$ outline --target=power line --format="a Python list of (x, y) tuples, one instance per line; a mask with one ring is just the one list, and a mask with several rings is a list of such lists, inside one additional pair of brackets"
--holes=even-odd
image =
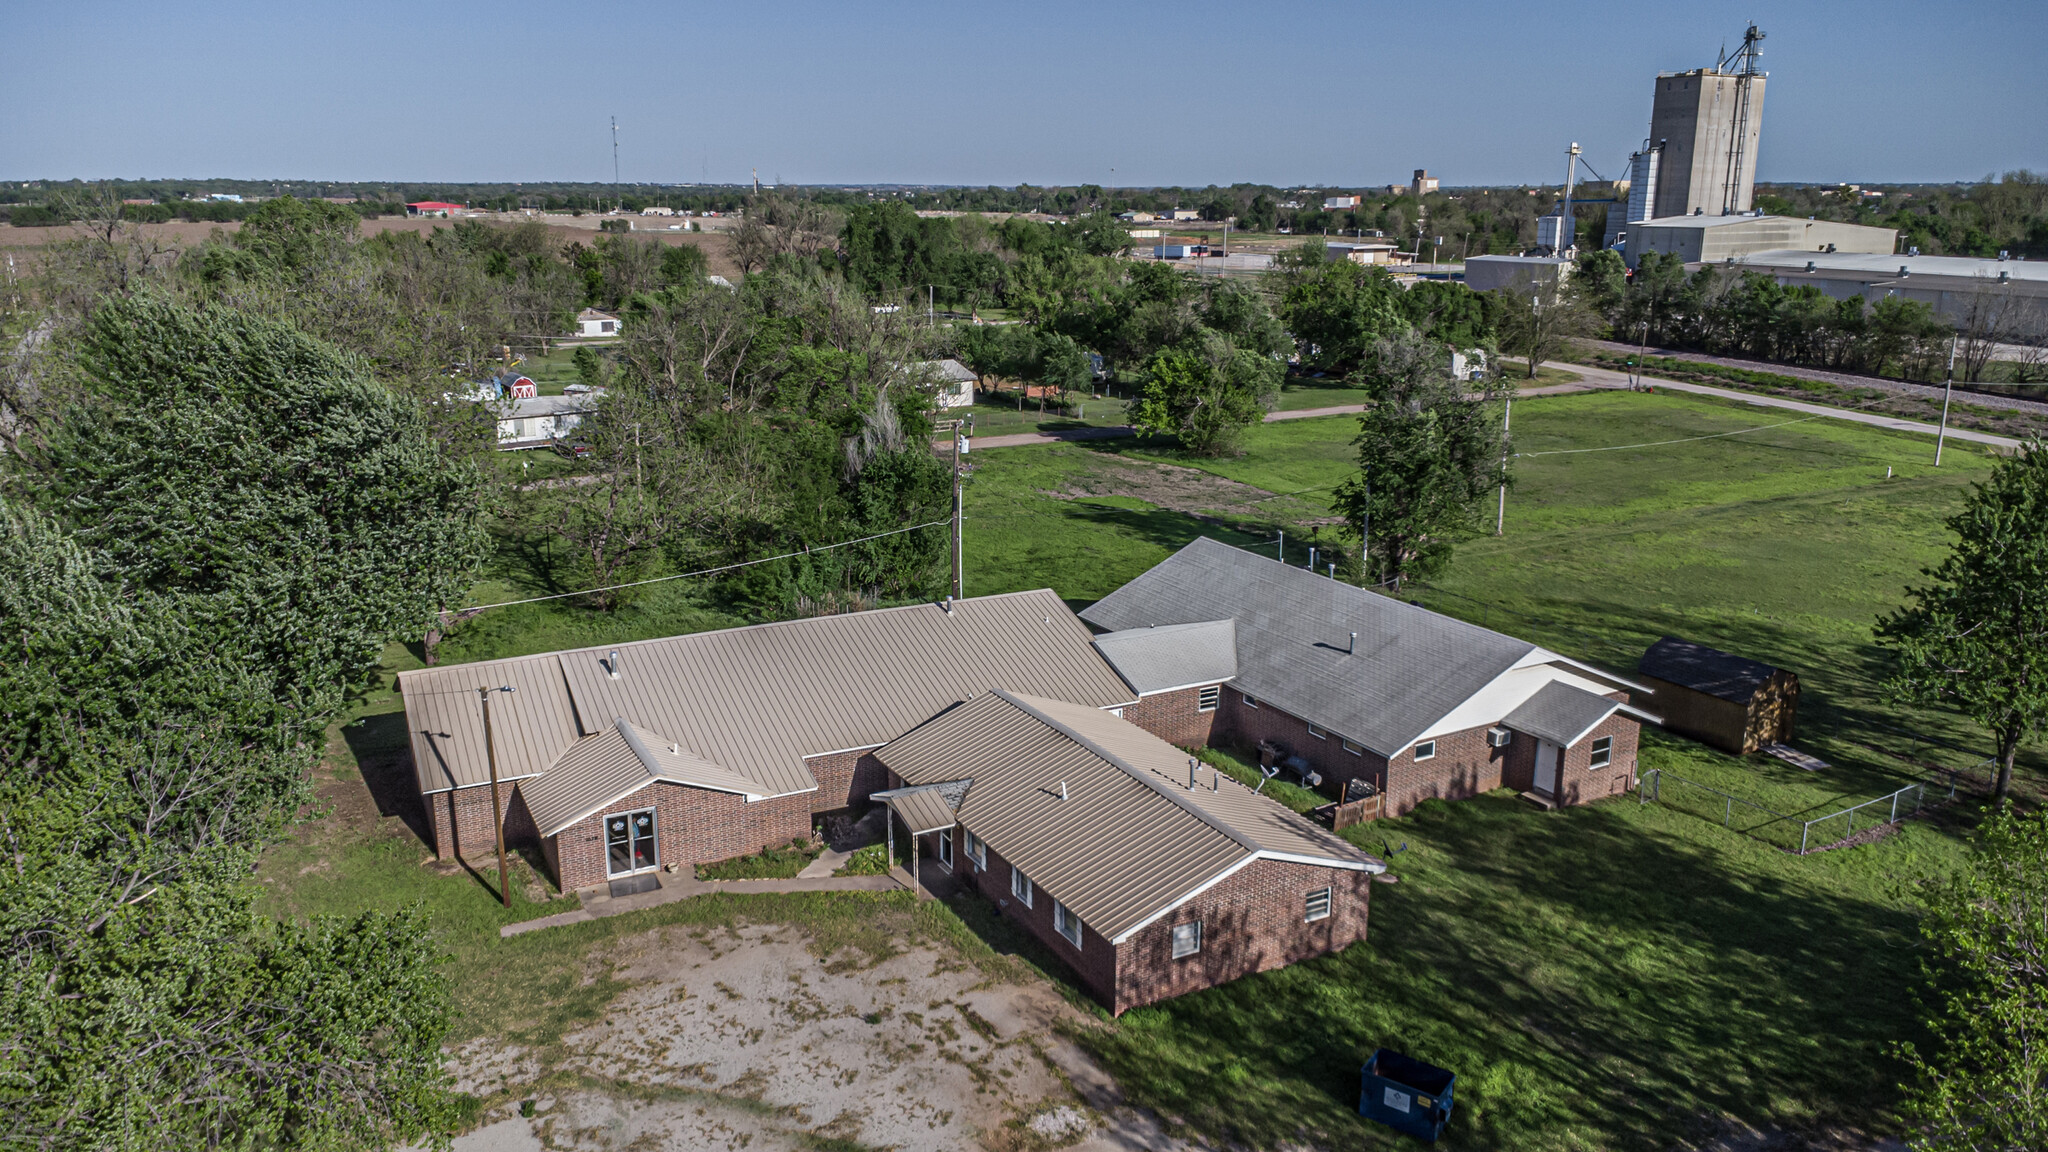
[(495, 608), (520, 605), (616, 590), (693, 577), (709, 575), (779, 560), (829, 551), (857, 544), (932, 527), (949, 525), (953, 521), (949, 519), (921, 524), (833, 544), (701, 570), (608, 586), (464, 608), (456, 611), (462, 615)]
[(1565, 454), (1580, 454), (1669, 445), (1735, 436), (1821, 419), (1831, 418), (1832, 414), (1811, 416), (1768, 425), (1715, 434), (1705, 435), (1665, 441), (1603, 447), (1521, 453), (1516, 453), (1514, 457), (1519, 458)]

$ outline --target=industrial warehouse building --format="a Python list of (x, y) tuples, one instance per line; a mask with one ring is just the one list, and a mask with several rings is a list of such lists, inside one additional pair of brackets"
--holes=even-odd
[(1507, 637), (1212, 541), (1200, 539), (1088, 610), (1087, 619), (1112, 631), (1098, 637), (1049, 589), (832, 616), (400, 674), (415, 773), (437, 856), (491, 854), (501, 819), (509, 845), (533, 852), (563, 890), (587, 891), (759, 851), (809, 834), (814, 816), (885, 801), (940, 867), (958, 870), (1071, 964), (1094, 993), (1116, 1011), (1346, 946), (1365, 937), (1370, 876), (1384, 865), (1323, 828), (1193, 761), (1185, 750), (1218, 741), (1285, 747), (1283, 762), (1335, 792), (1369, 791), (1397, 814), (1430, 797), (1455, 799), (1507, 785), (1549, 805), (1583, 802), (1624, 790), (1634, 778), (1639, 686)]
[(1831, 253), (1890, 254), (1896, 246), (1896, 232), (1892, 229), (1792, 217), (1747, 215), (1681, 216), (1628, 223), (1619, 241), (1629, 267), (1634, 267), (1645, 253), (1654, 251), (1676, 256), (1688, 263), (1723, 263), (1766, 251), (1797, 250), (1812, 254)]
[(1735, 265), (1743, 270), (1771, 274), (1782, 286), (1811, 285), (1835, 299), (1860, 297), (1873, 303), (1888, 296), (1926, 303), (1944, 320), (1965, 323), (1973, 311), (2000, 304), (2035, 310), (2036, 317), (2048, 312), (2048, 262), (1998, 258), (1838, 253), (1819, 253), (1789, 249), (1756, 252), (1736, 258)]

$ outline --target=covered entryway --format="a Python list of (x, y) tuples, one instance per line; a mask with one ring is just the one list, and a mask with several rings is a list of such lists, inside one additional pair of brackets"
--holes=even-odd
[(916, 849), (917, 837), (938, 832), (941, 836), (937, 851), (950, 871), (951, 861), (951, 834), (956, 824), (955, 809), (970, 782), (963, 780), (882, 791), (871, 794), (873, 799), (884, 801), (889, 811), (887, 842), (891, 871), (895, 869), (895, 826), (900, 819), (912, 838), (911, 886), (921, 895), (930, 895), (922, 883), (920, 854)]

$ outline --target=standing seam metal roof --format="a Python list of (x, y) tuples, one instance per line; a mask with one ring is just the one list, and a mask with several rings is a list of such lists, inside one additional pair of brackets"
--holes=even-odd
[[(1116, 631), (1234, 618), (1237, 638), (1237, 689), (1295, 715), (1307, 718), (1385, 757), (1400, 752), (1437, 721), (1535, 650), (1532, 644), (1209, 539), (1200, 538), (1082, 612), (1083, 620)], [(1355, 651), (1348, 651), (1351, 631), (1358, 633)]]
[[(1131, 703), (1134, 695), (1092, 645), (1089, 631), (1053, 592), (1045, 589), (958, 601), (951, 610), (928, 604), (790, 621), (530, 657), (411, 671), (400, 675), (422, 792), (472, 785), (488, 780), (475, 685), (513, 683), (517, 692), (493, 699), (492, 714), (501, 780), (544, 773), (581, 737), (598, 734), (622, 717), (691, 755), (781, 795), (817, 787), (803, 757), (883, 744), (955, 704), (997, 687), (1056, 696), (1099, 708)], [(615, 650), (620, 655), (617, 680), (606, 665)]]
[(1188, 756), (1160, 739), (1100, 709), (1009, 693), (991, 693), (953, 710), (875, 753), (890, 769), (914, 785), (973, 778), (957, 810), (957, 819), (1033, 881), (1046, 898), (1057, 899), (1104, 936), (1115, 940), (1262, 852), (1345, 868), (1379, 870), (1379, 862), (1274, 803), (1207, 769), (1194, 789), (1185, 788)]

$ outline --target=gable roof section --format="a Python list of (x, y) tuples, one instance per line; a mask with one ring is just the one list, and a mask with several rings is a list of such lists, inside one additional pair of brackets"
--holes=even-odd
[[(474, 687), (505, 682), (506, 667), (518, 668), (517, 693), (492, 701), (501, 780), (546, 770), (579, 738), (600, 733), (621, 718), (711, 764), (781, 795), (817, 787), (803, 757), (880, 746), (958, 702), (1000, 686), (1107, 707), (1133, 702), (1133, 694), (1091, 645), (1089, 631), (1050, 589), (958, 600), (951, 611), (933, 603), (790, 621), (508, 660), (410, 671), (400, 675), (423, 792), (477, 784), (488, 780)], [(415, 701), (433, 720), (415, 716)], [(618, 653), (618, 679), (608, 665)]]
[(522, 793), (543, 837), (555, 834), (652, 783), (662, 781), (739, 794), (751, 801), (763, 798), (767, 786), (732, 773), (621, 719), (608, 730), (582, 739), (568, 749), (546, 773), (522, 786)]
[(1651, 646), (1639, 660), (1638, 669), (1642, 674), (1738, 703), (1747, 704), (1757, 691), (1779, 670), (1762, 662), (1721, 651), (1699, 643), (1666, 636)]
[(1189, 759), (1185, 753), (1102, 709), (1008, 692), (992, 692), (953, 710), (875, 753), (890, 769), (914, 785), (973, 779), (956, 809), (958, 820), (1105, 937), (1118, 941), (1255, 858), (1266, 856), (1341, 868), (1377, 871), (1385, 867), (1346, 842), (1206, 767), (1199, 771), (1199, 787), (1187, 788)]
[(1332, 730), (1385, 757), (1399, 752), (1436, 722), (1537, 649), (1529, 643), (1201, 537), (1080, 614), (1101, 628), (1120, 630), (1235, 618), (1238, 689)]
[(561, 752), (581, 736), (557, 659), (550, 654), (401, 673), (399, 677), (417, 780), (423, 795), (489, 781), (478, 687), (511, 686), (514, 692), (495, 696), (490, 713), (500, 782), (539, 775), (552, 765)]
[(1143, 695), (1196, 685), (1228, 681), (1237, 675), (1237, 647), (1235, 621), (1221, 620), (1133, 629), (1096, 636), (1095, 646), (1134, 690)]
[(1573, 746), (1596, 726), (1622, 707), (1621, 702), (1554, 680), (1545, 684), (1501, 721), (1507, 728), (1530, 734), (1567, 748)]

